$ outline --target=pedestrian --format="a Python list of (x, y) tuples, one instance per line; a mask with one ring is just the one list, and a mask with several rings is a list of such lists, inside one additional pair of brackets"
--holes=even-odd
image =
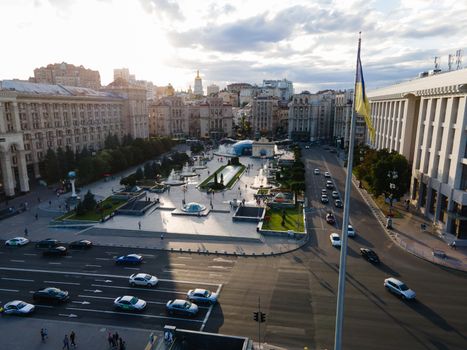
[(452, 249), (456, 250), (456, 241), (453, 241), (450, 245)]
[(74, 331), (73, 330), (70, 334), (70, 338), (69, 336), (71, 344), (74, 347), (76, 347), (75, 338), (76, 340), (76, 335)]
[(118, 344), (119, 336), (117, 332), (115, 332), (114, 337), (114, 343), (116, 347)]
[(70, 349), (69, 346), (69, 340), (68, 335), (65, 334), (65, 336), (63, 340), (63, 345), (62, 350), (65, 349), (69, 350)]
[(38, 219), (38, 213), (36, 213), (35, 216), (36, 222)]
[(42, 342), (46, 342), (45, 341), (47, 338), (47, 329), (45, 328), (41, 328), (41, 329), (40, 333)]
[(49, 202), (49, 207), (51, 207), (52, 203), (50, 199)]
[(122, 350), (123, 348), (123, 341), (121, 337), (119, 340), (119, 347), (118, 345), (119, 350)]
[(110, 331), (108, 334), (108, 339), (107, 339), (109, 344), (109, 348), (112, 347), (113, 347), (114, 343), (112, 334), (111, 333)]
[(141, 221), (139, 221), (138, 224), (139, 230), (141, 230)]
[(161, 232), (160, 239), (163, 240), (164, 238), (164, 234), (165, 233)]
[(24, 230), (24, 234), (26, 238), (28, 235), (28, 231), (27, 226)]

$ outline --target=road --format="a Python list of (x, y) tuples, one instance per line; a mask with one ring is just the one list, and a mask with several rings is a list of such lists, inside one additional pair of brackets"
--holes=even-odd
[[(42, 286), (53, 285), (71, 291), (71, 301), (63, 305), (46, 305), (39, 307), (33, 318), (67, 319), (71, 317), (80, 322), (159, 329), (165, 324), (173, 324), (181, 327), (250, 337), (256, 341), (258, 337), (258, 324), (252, 320), (260, 295), (262, 311), (266, 313), (266, 323), (262, 325), (262, 340), (291, 349), (329, 349), (333, 347), (334, 324), (337, 289), (339, 250), (331, 247), (328, 234), (339, 230), (342, 219), (342, 209), (335, 209), (332, 204), (324, 205), (319, 202), (321, 190), (325, 183), (324, 176), (313, 175), (313, 168), (329, 171), (338, 191), (343, 195), (345, 174), (333, 154), (314, 148), (303, 151), (307, 173), (307, 195), (313, 205), (308, 217), (311, 239), (308, 245), (295, 252), (275, 257), (239, 257), (191, 254), (140, 249), (128, 251), (124, 248), (93, 247), (90, 251), (72, 252), (69, 258), (43, 258), (33, 245), (12, 249), (0, 248), (0, 302), (21, 298), (26, 301), (32, 301), (30, 292)], [(357, 232), (357, 237), (349, 240), (345, 315), (343, 344), (346, 349), (467, 349), (467, 305), (465, 294), (467, 287), (466, 274), (446, 269), (419, 259), (402, 250), (391, 242), (354, 188), (351, 200), (351, 221)], [(204, 306), (197, 317), (190, 319), (169, 317), (164, 310), (165, 301), (175, 297), (183, 297), (187, 290), (194, 287), (202, 287), (220, 291), (219, 304), (211, 308)], [(140, 314), (116, 312), (112, 306), (112, 300), (118, 295), (131, 294), (151, 302), (146, 311)], [(417, 301), (405, 302), (385, 291), (382, 281), (388, 276), (394, 276), (401, 279), (417, 292)], [(160, 284), (154, 289), (132, 288), (127, 285), (127, 277), (136, 271), (148, 272), (161, 278)], [(112, 259), (117, 255), (134, 252), (143, 253), (146, 262), (136, 269), (114, 266)], [(359, 247), (372, 247), (383, 261), (379, 267), (371, 265), (359, 255)], [(330, 210), (335, 211), (337, 219), (336, 228), (324, 222), (325, 213)]]

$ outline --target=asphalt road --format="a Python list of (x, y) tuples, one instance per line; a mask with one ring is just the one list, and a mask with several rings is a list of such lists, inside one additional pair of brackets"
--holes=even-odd
[[(322, 205), (319, 200), (325, 181), (324, 176), (313, 175), (314, 168), (330, 172), (339, 192), (343, 194), (345, 176), (334, 155), (317, 148), (304, 151), (307, 174), (307, 195), (313, 205), (308, 217), (311, 239), (308, 245), (295, 252), (276, 257), (238, 257), (173, 253), (139, 249), (130, 251), (123, 248), (95, 247), (88, 251), (72, 252), (69, 258), (43, 258), (32, 245), (14, 249), (0, 248), (0, 301), (4, 302), (19, 298), (32, 302), (30, 292), (42, 286), (52, 285), (71, 291), (71, 301), (63, 305), (46, 305), (38, 307), (35, 318), (66, 319), (71, 313), (76, 321), (91, 323), (159, 329), (165, 324), (173, 324), (181, 327), (250, 337), (256, 341), (258, 337), (258, 324), (253, 321), (253, 312), (257, 310), (259, 296), (267, 321), (262, 326), (262, 341), (292, 349), (331, 349), (333, 345), (335, 310), (337, 287), (339, 250), (330, 246), (329, 233), (339, 231), (342, 220), (342, 209), (336, 209), (332, 204)], [(408, 254), (390, 241), (354, 188), (351, 203), (351, 221), (357, 232), (357, 237), (349, 240), (344, 335), (344, 349), (467, 349), (467, 304), (465, 295), (467, 288), (466, 274), (433, 265)], [(202, 287), (220, 291), (219, 304), (211, 309), (204, 307), (194, 319), (167, 316), (164, 309), (165, 301), (175, 297), (183, 298), (187, 290), (194, 287)], [(385, 291), (382, 280), (390, 275), (401, 279), (417, 292), (417, 301), (405, 302)], [(115, 312), (111, 301), (118, 295), (131, 294), (151, 302), (144, 313)], [(154, 290), (128, 287), (127, 276), (138, 271), (154, 274), (162, 280)], [(136, 270), (113, 265), (113, 256), (134, 252), (143, 253), (146, 262)], [(371, 265), (359, 255), (359, 247), (372, 247), (383, 261), (379, 267)], [(336, 213), (337, 225), (333, 227), (325, 222), (324, 215), (330, 209)]]

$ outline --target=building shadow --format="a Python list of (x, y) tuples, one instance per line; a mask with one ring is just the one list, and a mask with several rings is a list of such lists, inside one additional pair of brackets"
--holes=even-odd
[(373, 265), (380, 270), (389, 276), (395, 277), (399, 277), (400, 275), (399, 273), (383, 262), (378, 263), (380, 264), (371, 264)]
[(364, 238), (360, 235), (357, 235), (353, 240), (358, 243), (362, 246), (369, 247), (369, 248), (373, 248), (374, 246), (373, 244)]

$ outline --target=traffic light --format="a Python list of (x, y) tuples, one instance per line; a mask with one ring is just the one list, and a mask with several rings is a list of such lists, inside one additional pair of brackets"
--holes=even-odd
[(260, 315), (260, 322), (263, 323), (265, 322), (266, 318), (266, 314), (261, 312)]
[(254, 312), (254, 319), (257, 323), (259, 320), (259, 312)]

